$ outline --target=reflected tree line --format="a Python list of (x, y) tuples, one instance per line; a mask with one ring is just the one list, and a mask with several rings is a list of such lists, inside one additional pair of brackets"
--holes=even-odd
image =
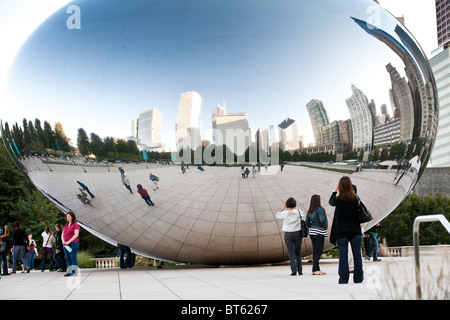
[(10, 128), (8, 123), (5, 121), (4, 130), (5, 134), (9, 133), (11, 140), (13, 140), (17, 148), (21, 152), (30, 153), (35, 152), (39, 153), (46, 152), (47, 149), (58, 150), (64, 152), (72, 152), (74, 148), (69, 145), (69, 140), (65, 134), (62, 126), (60, 122), (55, 123), (54, 130), (48, 121), (44, 121), (43, 126), (41, 120), (36, 118), (33, 123), (33, 121), (23, 118), (23, 127), (19, 127), (18, 123), (16, 123)]
[[(5, 134), (9, 134), (11, 139), (15, 144), (20, 153), (46, 153), (54, 151), (59, 154), (74, 153), (76, 149), (70, 144), (70, 140), (65, 134), (61, 122), (56, 122), (53, 128), (47, 120), (42, 123), (40, 119), (28, 120), (24, 118), (21, 127), (16, 122), (11, 128), (6, 121), (4, 127)], [(98, 161), (103, 159), (134, 160), (142, 160), (143, 157), (135, 141), (108, 137), (102, 138), (92, 131), (89, 135), (83, 128), (78, 128), (77, 145), (81, 155), (86, 157), (94, 155)], [(419, 139), (412, 143), (398, 142), (382, 149), (374, 148), (369, 156), (368, 161), (373, 162), (393, 160), (409, 159), (418, 154), (424, 145), (423, 139)], [(278, 161), (332, 162), (337, 161), (338, 155), (331, 152), (322, 152), (310, 154), (297, 151), (277, 149), (273, 152), (278, 152)], [(223, 145), (222, 153), (223, 159), (217, 159), (215, 152), (217, 146), (211, 145), (207, 147), (199, 145), (201, 149), (202, 162), (205, 163), (205, 153), (217, 160), (212, 163), (206, 163), (214, 165), (230, 163), (235, 163), (240, 159), (228, 146)], [(256, 154), (258, 163), (264, 162), (260, 156), (259, 149), (251, 146), (246, 149), (243, 160), (247, 163), (252, 162), (251, 154)], [(171, 160), (171, 152), (146, 152), (149, 160)], [(363, 161), (364, 152), (351, 151), (342, 153), (342, 160), (354, 159)], [(178, 151), (177, 158), (181, 157), (186, 153), (192, 152), (191, 159), (195, 162), (194, 151), (188, 149)]]

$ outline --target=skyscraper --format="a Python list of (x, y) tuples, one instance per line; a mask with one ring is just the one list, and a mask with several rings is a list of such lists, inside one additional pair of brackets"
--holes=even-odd
[(438, 43), (439, 47), (432, 52), (432, 57), (429, 61), (435, 77), (439, 106), (439, 120), (436, 139), (431, 156), (431, 163), (433, 167), (450, 167), (450, 76), (450, 1), (436, 0), (436, 15), (437, 21)]
[(313, 99), (306, 106), (309, 114), (311, 123), (312, 125), (315, 142), (315, 145), (321, 145), (325, 143), (323, 139), (322, 131), (322, 127), (329, 124), (329, 118), (327, 110), (325, 104), (319, 100)]
[(137, 128), (137, 137), (139, 140), (138, 145), (142, 151), (143, 150), (162, 151), (162, 140), (161, 136), (162, 120), (162, 115), (159, 111), (153, 108), (141, 112), (139, 116)]
[(284, 119), (278, 126), (280, 129), (280, 148), (285, 151), (290, 150), (299, 150), (299, 140), (298, 129), (296, 121), (289, 118)]
[(438, 45), (440, 46), (450, 41), (450, 26), (449, 22), (450, 10), (450, 2), (447, 0), (435, 0), (436, 8), (437, 33), (438, 37)]
[(187, 148), (194, 150), (201, 145), (200, 124), (200, 119), (202, 99), (198, 92), (193, 91), (189, 92), (181, 93), (179, 104), (178, 113), (178, 121), (176, 125), (176, 134), (177, 150)]
[(391, 81), (392, 89), (391, 89), (392, 101), (394, 105), (395, 112), (394, 117), (401, 119), (400, 138), (399, 140), (407, 143), (411, 142), (413, 137), (414, 121), (414, 104), (412, 94), (409, 86), (405, 78), (402, 78), (396, 69), (390, 63), (385, 67), (390, 75)]
[(249, 126), (247, 113), (227, 113), (225, 107), (219, 106), (213, 109), (212, 114), (213, 143), (217, 145), (227, 145), (232, 151), (238, 155), (243, 154), (250, 144), (251, 140), (250, 130)]
[(139, 120), (137, 117), (136, 119), (132, 119), (131, 122), (131, 137), (136, 138), (138, 138), (138, 126)]
[(367, 98), (363, 92), (359, 89), (356, 86), (352, 85), (352, 90), (353, 94), (345, 100), (351, 117), (352, 130), (353, 138), (353, 151), (361, 150), (366, 151), (370, 151), (372, 147), (373, 141), (373, 123), (372, 116), (371, 112), (369, 108), (369, 102)]

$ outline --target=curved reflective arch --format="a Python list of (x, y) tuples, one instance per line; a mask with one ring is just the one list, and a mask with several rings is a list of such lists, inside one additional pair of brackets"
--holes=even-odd
[[(254, 264), (288, 260), (280, 221), (274, 218), (287, 198), (295, 197), (298, 208), (306, 213), (312, 195), (319, 194), (327, 214), (330, 229), (334, 211), (327, 202), (341, 175), (349, 175), (360, 196), (375, 218), (362, 228), (368, 229), (392, 212), (414, 187), (427, 164), (436, 134), (438, 109), (435, 83), (425, 55), (408, 30), (374, 1), (296, 1), (261, 1), (183, 1), (172, 3), (153, 1), (134, 1), (132, 5), (122, 1), (75, 1), (58, 11), (37, 29), (20, 51), (11, 70), (7, 86), (6, 109), (2, 110), (2, 138), (11, 157), (35, 186), (63, 212), (74, 211), (79, 221), (86, 229), (113, 244), (122, 243), (142, 255), (173, 261), (209, 264)], [(312, 255), (310, 238), (303, 240), (302, 255)], [(137, 192), (139, 184), (149, 193), (150, 201)], [(326, 240), (325, 249), (333, 246)], [(311, 146), (304, 138), (310, 136)]]

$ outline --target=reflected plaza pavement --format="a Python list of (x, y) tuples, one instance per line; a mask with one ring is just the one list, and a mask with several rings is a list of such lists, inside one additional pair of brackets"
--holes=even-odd
[[(23, 162), (32, 181), (51, 199), (59, 199), (55, 202), (63, 210), (74, 210), (81, 225), (114, 245), (120, 243), (131, 247), (133, 252), (151, 257), (174, 261), (207, 264), (251, 264), (286, 261), (288, 257), (281, 230), (282, 220), (275, 220), (275, 213), (281, 209), (285, 200), (290, 197), (296, 198), (299, 209), (306, 213), (312, 195), (311, 190), (320, 195), (328, 217), (330, 229), (334, 209), (328, 205), (328, 200), (342, 173), (287, 164), (281, 173), (278, 166), (269, 167), (267, 172), (264, 166), (255, 177), (241, 178), (240, 167), (205, 166), (205, 171), (199, 171), (196, 166), (190, 166), (186, 174), (182, 174), (179, 166), (141, 163), (137, 164), (119, 164), (125, 171), (134, 193), (130, 193), (122, 183), (118, 165), (109, 167), (93, 167), (45, 163), (38, 157), (30, 157)], [(357, 186), (360, 197), (371, 210), (374, 218), (365, 228), (369, 227), (382, 219), (383, 214), (396, 207), (411, 185), (411, 174), (405, 175), (397, 186), (393, 182), (396, 170), (364, 170), (350, 174), (353, 183)], [(75, 196), (79, 191), (77, 181), (83, 182), (95, 196), (87, 206)], [(136, 184), (142, 184), (148, 191), (155, 206), (150, 208), (136, 192)], [(302, 256), (313, 254), (309, 238), (303, 241)], [(148, 178), (151, 172), (159, 177), (158, 189), (154, 192), (152, 183)], [(326, 242), (325, 250), (334, 246)], [(377, 199), (385, 199), (381, 202), (373, 203)]]

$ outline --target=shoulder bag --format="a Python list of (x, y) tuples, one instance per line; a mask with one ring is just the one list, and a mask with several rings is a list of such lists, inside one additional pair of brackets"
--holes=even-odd
[(39, 249), (39, 254), (42, 256), (46, 255), (47, 250), (46, 247), (49, 241), (51, 234), (51, 232), (49, 235), (46, 243), (45, 246), (41, 247), (40, 251)]
[(371, 221), (373, 218), (370, 212), (364, 204), (360, 199), (358, 195), (357, 197), (358, 203), (358, 215), (360, 223), (365, 223)]
[(301, 228), (302, 238), (307, 238), (309, 234), (309, 230), (306, 225), (305, 221), (302, 219), (300, 210), (298, 209), (297, 209), (299, 212), (299, 216), (301, 224)]

